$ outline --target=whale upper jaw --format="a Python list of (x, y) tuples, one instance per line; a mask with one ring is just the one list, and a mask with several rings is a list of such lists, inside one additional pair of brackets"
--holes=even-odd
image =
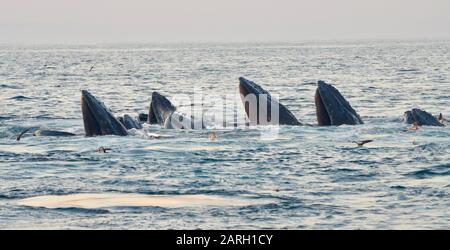
[(147, 123), (152, 124), (157, 124), (163, 126), (166, 120), (176, 109), (174, 105), (164, 96), (157, 92), (153, 92), (152, 94), (152, 98), (149, 110), (148, 118)]
[[(270, 93), (257, 84), (242, 77), (239, 77), (239, 90), (240, 94), (245, 110), (247, 117), (251, 124), (258, 125), (264, 124), (277, 125), (302, 125), (292, 113), (283, 105), (270, 95)], [(276, 110), (272, 111), (272, 107), (276, 105), (278, 108), (278, 112)], [(272, 119), (272, 113), (274, 114), (278, 113), (278, 116)], [(259, 105), (262, 103), (267, 103), (267, 105)], [(261, 114), (266, 117), (260, 117)], [(256, 108), (256, 110), (251, 111), (251, 110)], [(255, 103), (249, 103), (251, 102), (257, 102)]]
[(319, 81), (315, 96), (316, 113), (319, 126), (337, 126), (346, 124), (347, 125), (352, 125), (363, 124), (362, 120), (355, 110), (353, 109), (349, 103), (340, 93), (335, 87), (322, 81)]
[(205, 129), (206, 127), (203, 121), (203, 117), (198, 118), (190, 117), (176, 111), (176, 107), (164, 96), (157, 92), (152, 92), (152, 100), (150, 106), (147, 122), (150, 124), (157, 124), (165, 128), (170, 129)]
[(120, 136), (124, 136), (128, 135), (126, 128), (120, 123), (106, 106), (90, 93), (86, 90), (82, 90), (81, 104), (82, 108), (83, 119), (85, 131), (86, 136), (116, 135)]

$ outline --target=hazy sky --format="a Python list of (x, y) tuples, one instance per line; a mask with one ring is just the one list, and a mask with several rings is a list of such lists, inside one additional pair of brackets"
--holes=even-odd
[(223, 41), (297, 41), (319, 39), (398, 39), (421, 39), (450, 38), (450, 0), (121, 0), (0, 0), (0, 43), (91, 43), (148, 42)]

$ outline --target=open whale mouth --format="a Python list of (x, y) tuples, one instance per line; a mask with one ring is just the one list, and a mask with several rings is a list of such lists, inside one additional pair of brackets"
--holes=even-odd
[(416, 108), (413, 109), (405, 112), (404, 117), (405, 122), (409, 124), (414, 124), (412, 123), (416, 122), (418, 126), (445, 126), (444, 124), (440, 122), (438, 118), (432, 115), (432, 114), (420, 109)]
[(350, 125), (363, 124), (362, 120), (355, 110), (353, 109), (349, 103), (340, 93), (335, 87), (322, 81), (319, 81), (315, 96), (315, 100), (317, 120), (319, 126), (330, 126), (334, 125), (337, 126), (345, 124)]
[(82, 90), (81, 104), (82, 108), (83, 119), (86, 136), (115, 135), (124, 136), (128, 135), (125, 127), (120, 123), (106, 106), (86, 90)]
[(148, 119), (148, 123), (151, 124), (157, 124), (162, 126), (165, 122), (168, 117), (176, 110), (175, 106), (164, 96), (157, 92), (153, 92), (152, 94), (152, 98), (149, 111)]
[(241, 99), (243, 103), (246, 114), (251, 123), (259, 125), (261, 124), (284, 125), (302, 125), (287, 108), (270, 95), (270, 93), (257, 84), (242, 77), (239, 77), (239, 91)]

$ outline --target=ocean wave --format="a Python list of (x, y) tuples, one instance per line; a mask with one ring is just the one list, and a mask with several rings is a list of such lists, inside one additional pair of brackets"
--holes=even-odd
[(18, 95), (20, 96), (15, 96), (10, 98), (11, 100), (22, 101), (33, 99), (22, 95)]
[(4, 84), (0, 84), (0, 90), (1, 88), (14, 89), (22, 89), (23, 87), (12, 85)]
[(414, 178), (421, 179), (430, 178), (440, 176), (446, 176), (450, 175), (450, 164), (444, 164), (440, 165), (437, 165), (433, 166), (423, 169), (411, 172), (406, 174), (406, 176)]

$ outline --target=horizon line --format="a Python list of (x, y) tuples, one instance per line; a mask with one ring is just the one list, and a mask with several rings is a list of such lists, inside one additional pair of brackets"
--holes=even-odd
[(273, 44), (282, 43), (289, 44), (315, 42), (367, 42), (371, 41), (390, 42), (400, 41), (411, 42), (436, 41), (443, 42), (450, 42), (450, 37), (439, 37), (431, 38), (426, 38), (331, 38), (327, 39), (323, 38), (312, 39), (292, 40), (255, 40), (241, 41), (237, 40), (233, 41), (204, 40), (184, 40), (176, 41), (172, 40), (164, 41), (141, 41), (137, 40), (133, 41), (119, 41), (115, 42), (95, 41), (67, 42), (55, 41), (56, 42), (42, 41), (0, 41), (0, 46), (9, 46), (16, 45), (20, 46), (47, 45), (81, 45), (79, 46), (88, 45), (123, 45), (128, 44), (133, 45), (156, 44)]

